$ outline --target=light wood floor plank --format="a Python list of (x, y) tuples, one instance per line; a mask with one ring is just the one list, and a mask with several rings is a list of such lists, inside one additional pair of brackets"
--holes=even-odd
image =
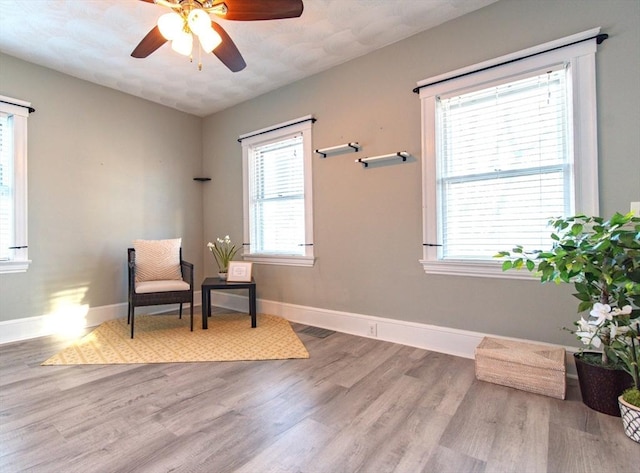
[[(434, 472), (443, 473), (458, 473), (462, 472), (469, 473), (489, 473), (484, 462), (475, 458), (464, 455), (457, 451), (452, 450), (442, 446), (439, 446), (431, 457), (428, 463), (422, 471), (424, 473), (430, 473)], [(521, 470), (514, 470), (515, 473)]]
[(473, 383), (441, 438), (440, 445), (460, 454), (484, 461), (488, 459), (493, 444), (499, 429), (503, 428), (510, 421), (503, 415), (509, 391), (507, 388), (502, 389), (488, 383)]
[(543, 396), (531, 396), (524, 392), (510, 389), (503, 410), (504, 415), (491, 447), (487, 460), (486, 471), (516, 471), (520, 473), (535, 473), (547, 471), (550, 413), (550, 399)]

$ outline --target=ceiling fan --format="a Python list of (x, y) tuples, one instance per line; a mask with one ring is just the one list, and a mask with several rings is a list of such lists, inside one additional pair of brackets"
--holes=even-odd
[(169, 41), (175, 51), (186, 56), (191, 56), (194, 35), (198, 37), (201, 49), (208, 53), (212, 52), (233, 72), (237, 72), (247, 67), (243, 57), (230, 37), (219, 24), (211, 20), (210, 13), (226, 20), (249, 21), (293, 18), (301, 16), (303, 9), (303, 0), (139, 0), (149, 3), (154, 3), (168, 8), (172, 11), (163, 15), (158, 20), (158, 24), (144, 37), (130, 55), (135, 58), (145, 58)]

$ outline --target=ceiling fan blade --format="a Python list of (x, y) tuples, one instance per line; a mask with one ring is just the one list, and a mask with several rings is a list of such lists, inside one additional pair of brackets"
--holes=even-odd
[(142, 40), (134, 50), (131, 54), (132, 57), (137, 58), (145, 58), (167, 42), (160, 32), (158, 26), (155, 26)]
[(300, 17), (303, 11), (303, 0), (224, 0), (224, 3), (227, 7), (227, 13), (219, 15), (222, 19), (244, 21), (269, 20)]
[(241, 54), (233, 41), (223, 28), (212, 20), (212, 28), (219, 34), (223, 41), (212, 51), (232, 72), (237, 72), (245, 68), (246, 64)]

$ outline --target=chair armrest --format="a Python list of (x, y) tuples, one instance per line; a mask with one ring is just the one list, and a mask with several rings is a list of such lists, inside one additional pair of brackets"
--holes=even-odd
[(194, 266), (192, 263), (182, 260), (181, 263), (181, 269), (183, 277), (183, 280), (188, 283), (193, 289), (194, 270)]

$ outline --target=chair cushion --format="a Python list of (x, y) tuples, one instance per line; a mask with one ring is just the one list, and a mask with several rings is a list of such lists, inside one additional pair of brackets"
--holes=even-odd
[(180, 264), (180, 258), (181, 238), (176, 239), (156, 240), (134, 240), (133, 245), (135, 250), (136, 282), (168, 280), (182, 280)]
[(190, 290), (190, 286), (187, 282), (180, 280), (156, 280), (152, 281), (137, 282), (135, 285), (135, 292), (139, 294), (146, 293), (178, 291), (186, 291)]

